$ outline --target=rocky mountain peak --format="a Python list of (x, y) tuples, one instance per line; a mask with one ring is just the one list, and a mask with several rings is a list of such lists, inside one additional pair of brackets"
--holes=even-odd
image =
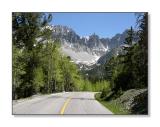
[(96, 63), (98, 59), (112, 49), (121, 45), (125, 41), (126, 33), (126, 32), (121, 33), (123, 34), (116, 34), (114, 37), (110, 38), (101, 38), (97, 35), (94, 32), (92, 35), (86, 36), (80, 36), (72, 29), (66, 26), (58, 25), (52, 26), (53, 29), (51, 30), (53, 31), (52, 35), (54, 40), (56, 39), (60, 40), (61, 44), (61, 48), (63, 53), (71, 57), (72, 60), (76, 63), (86, 64), (88, 65)]

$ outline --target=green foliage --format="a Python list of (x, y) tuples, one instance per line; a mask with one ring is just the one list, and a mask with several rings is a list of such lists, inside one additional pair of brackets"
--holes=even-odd
[(103, 90), (104, 89), (109, 89), (110, 87), (110, 83), (108, 81), (102, 80), (104, 81), (99, 81), (95, 83), (93, 83), (88, 80), (84, 80), (84, 82), (83, 89), (81, 90), (86, 91), (90, 91), (99, 92)]
[(44, 88), (44, 92), (49, 93), (51, 93), (55, 91), (61, 91), (61, 87), (58, 86), (61, 81), (61, 76), (60, 72), (61, 73), (60, 67), (59, 63), (60, 65), (60, 59), (61, 55), (59, 51), (59, 44), (58, 46), (57, 42), (53, 42), (49, 40), (46, 44), (43, 45), (42, 56), (41, 55), (42, 64), (41, 64), (43, 68), (45, 76), (45, 80), (46, 84)]
[(103, 90), (104, 89), (110, 89), (110, 83), (108, 81), (102, 80), (104, 81), (95, 82), (97, 83), (93, 84), (93, 91), (98, 92)]
[(89, 80), (85, 80), (84, 82), (84, 86), (83, 91), (92, 91), (92, 85), (90, 81)]
[(63, 86), (63, 90), (68, 91), (78, 90), (80, 87), (79, 81), (78, 83), (77, 81), (82, 77), (80, 77), (77, 67), (71, 60), (69, 57), (63, 56), (62, 58), (61, 56), (61, 61), (60, 65), (62, 77)]
[(12, 60), (13, 68), (12, 72), (13, 71), (12, 75), (13, 89), (13, 98), (17, 98), (17, 93), (16, 95), (17, 89), (20, 85), (22, 83), (21, 76), (21, 75), (25, 74), (25, 69), (24, 71), (25, 64), (21, 59), (23, 56), (23, 52), (19, 49), (14, 46), (13, 47), (13, 55), (14, 53)]
[(132, 85), (132, 72), (130, 71), (130, 67), (122, 64), (121, 66), (121, 64), (117, 66), (114, 71), (112, 79), (113, 84), (113, 88), (116, 92), (121, 89), (124, 90), (126, 90), (132, 88), (131, 83)]
[(40, 68), (36, 68), (34, 71), (34, 77), (33, 84), (35, 88), (36, 93), (42, 92), (40, 91), (43, 86), (44, 88), (44, 74), (42, 68), (38, 67)]
[[(125, 38), (125, 42), (124, 43), (128, 45), (126, 46), (132, 46), (133, 41), (134, 37), (133, 39), (134, 33), (132, 26), (127, 32), (127, 37)], [(127, 48), (129, 47), (124, 47)], [(126, 49), (125, 48), (125, 50), (126, 50)]]

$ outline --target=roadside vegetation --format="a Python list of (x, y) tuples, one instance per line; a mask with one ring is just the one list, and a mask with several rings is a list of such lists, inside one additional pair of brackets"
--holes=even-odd
[(129, 114), (129, 110), (128, 112), (121, 104), (117, 103), (115, 102), (117, 101), (112, 100), (108, 101), (104, 101), (106, 100), (101, 97), (101, 93), (98, 93), (96, 94), (95, 95), (96, 100), (97, 100), (108, 109), (114, 114), (120, 115), (124, 115)]

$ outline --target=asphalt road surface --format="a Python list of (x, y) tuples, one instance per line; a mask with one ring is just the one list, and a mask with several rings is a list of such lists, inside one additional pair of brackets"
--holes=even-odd
[(48, 95), (34, 97), (30, 99), (19, 100), (15, 102), (14, 100), (13, 105), (13, 113), (14, 115), (19, 114), (112, 114), (112, 112), (110, 111), (102, 105), (96, 100), (95, 101), (94, 94), (96, 93), (92, 92), (62, 92), (64, 93), (60, 93)]

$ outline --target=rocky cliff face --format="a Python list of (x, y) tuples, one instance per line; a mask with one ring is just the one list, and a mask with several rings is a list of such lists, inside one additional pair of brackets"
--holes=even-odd
[(52, 28), (53, 34), (52, 32), (53, 39), (57, 39), (60, 40), (62, 46), (61, 48), (63, 53), (71, 57), (71, 58), (75, 63), (80, 64), (84, 64), (88, 66), (95, 64), (100, 57), (104, 55), (112, 49), (117, 47), (123, 43), (125, 39), (126, 34), (126, 30), (124, 33), (115, 35), (113, 38), (101, 38), (97, 35), (95, 33), (89, 36), (84, 37), (80, 37), (74, 30), (66, 26), (56, 25), (58, 26), (52, 26)]

